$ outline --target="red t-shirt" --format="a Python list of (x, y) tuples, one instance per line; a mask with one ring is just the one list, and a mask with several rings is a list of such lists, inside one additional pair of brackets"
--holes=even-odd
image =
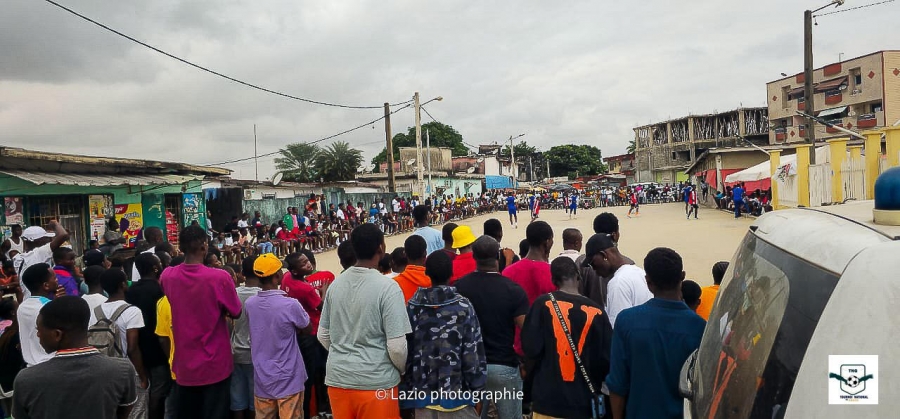
[(318, 326), (321, 315), (321, 308), (322, 300), (318, 291), (309, 283), (302, 279), (295, 279), (289, 271), (283, 276), (281, 288), (290, 297), (298, 300), (303, 308), (309, 316), (313, 336), (317, 333)]
[(476, 264), (473, 252), (467, 252), (469, 253), (458, 254), (453, 260), (452, 276), (449, 282), (452, 286), (459, 278), (476, 271)]
[[(527, 295), (529, 306), (539, 297), (557, 289), (553, 283), (549, 263), (527, 259), (523, 259), (505, 268), (501, 275), (509, 278), (522, 287)], [(520, 337), (520, 331), (517, 327), (514, 347), (518, 355), (523, 355)]]
[(293, 239), (294, 238), (292, 232), (287, 230), (286, 228), (282, 228), (276, 235), (276, 238), (283, 241), (288, 241)]
[(327, 284), (329, 285), (335, 280), (335, 276), (332, 272), (326, 271), (317, 271), (306, 277), (306, 281), (314, 287), (321, 295), (323, 287)]

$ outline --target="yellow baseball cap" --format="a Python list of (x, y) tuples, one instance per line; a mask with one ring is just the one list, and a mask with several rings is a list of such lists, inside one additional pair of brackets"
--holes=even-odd
[(468, 226), (459, 226), (452, 231), (452, 235), (453, 241), (452, 248), (457, 249), (471, 245), (476, 239), (470, 227)]
[(260, 256), (256, 259), (253, 265), (253, 270), (256, 275), (261, 278), (270, 277), (282, 269), (283, 263), (278, 258), (278, 257), (271, 253), (267, 253)]

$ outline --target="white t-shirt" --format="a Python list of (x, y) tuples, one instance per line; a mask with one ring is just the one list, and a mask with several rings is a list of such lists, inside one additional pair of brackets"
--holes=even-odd
[(81, 297), (88, 303), (88, 304), (91, 311), (93, 312), (94, 308), (107, 301), (107, 297), (102, 294), (86, 294)]
[(382, 214), (386, 214), (387, 212), (385, 206), (383, 202), (379, 202), (378, 205), (379, 212)]
[[(127, 338), (126, 334), (128, 329), (139, 329), (145, 326), (141, 311), (138, 307), (132, 306), (125, 310), (119, 318), (115, 322), (116, 327), (118, 328), (120, 341), (118, 342), (123, 353), (127, 353), (128, 348), (127, 343)], [(100, 304), (101, 309), (107, 318), (111, 318), (116, 310), (121, 306), (127, 304), (125, 301), (119, 300), (120, 301), (106, 302)], [(97, 319), (92, 309), (89, 325), (93, 325), (97, 323)]]
[(341, 220), (345, 220), (346, 218), (344, 212), (344, 211), (339, 208), (338, 208), (336, 212), (336, 217)]
[(239, 228), (248, 228), (249, 226), (248, 221), (242, 219), (238, 221), (237, 226)]
[[(132, 275), (131, 277), (132, 283), (136, 282), (140, 280), (140, 275), (136, 267), (136, 264), (133, 264), (132, 269)], [(154, 246), (143, 252), (141, 254), (151, 253), (155, 253), (155, 246)]]
[(14, 250), (18, 252), (18, 254), (20, 254), (24, 252), (24, 239), (21, 237), (19, 237), (19, 241), (17, 244), (12, 238), (6, 239), (9, 241), (10, 245), (10, 249), (7, 255), (8, 257), (9, 252), (14, 251)]
[(21, 348), (24, 360), (29, 367), (51, 359), (56, 353), (48, 353), (41, 347), (37, 333), (37, 329), (36, 322), (40, 309), (51, 300), (42, 297), (27, 297), (18, 307), (17, 315), (19, 323), (20, 338)]
[(400, 212), (400, 205), (399, 201), (395, 199), (396, 200), (392, 200), (392, 202), (393, 212), (398, 213), (396, 212)]
[(653, 298), (653, 296), (648, 287), (646, 281), (646, 275), (644, 270), (634, 265), (624, 265), (615, 272), (608, 285), (607, 294), (607, 312), (611, 324), (614, 328), (616, 316), (623, 310), (643, 304)]
[[(52, 255), (53, 254), (49, 243), (25, 253), (21, 253), (13, 259), (13, 265), (19, 277), (22, 278), (25, 271), (30, 266), (42, 263), (46, 263), (53, 266)], [(25, 298), (31, 297), (31, 293), (23, 283), (22, 289)]]

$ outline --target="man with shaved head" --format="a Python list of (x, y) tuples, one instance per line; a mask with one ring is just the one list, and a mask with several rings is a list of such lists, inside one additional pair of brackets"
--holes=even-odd
[[(459, 279), (455, 284), (458, 292), (472, 303), (481, 326), (484, 346), (487, 362), (487, 382), (485, 391), (522, 391), (522, 381), (519, 371), (519, 361), (513, 347), (517, 326), (521, 328), (529, 308), (527, 296), (523, 288), (498, 272), (500, 245), (495, 239), (489, 236), (481, 236), (472, 244), (472, 251), (476, 264), (476, 271)], [(522, 417), (522, 401), (514, 397), (495, 401), (500, 418)]]

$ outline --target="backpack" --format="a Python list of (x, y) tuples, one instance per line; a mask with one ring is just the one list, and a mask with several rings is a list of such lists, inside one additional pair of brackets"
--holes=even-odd
[(88, 329), (88, 344), (94, 347), (101, 353), (111, 357), (124, 358), (126, 355), (124, 351), (120, 346), (120, 332), (115, 323), (128, 308), (133, 305), (125, 304), (116, 309), (111, 318), (107, 318), (100, 305), (94, 308), (94, 312), (97, 322)]

